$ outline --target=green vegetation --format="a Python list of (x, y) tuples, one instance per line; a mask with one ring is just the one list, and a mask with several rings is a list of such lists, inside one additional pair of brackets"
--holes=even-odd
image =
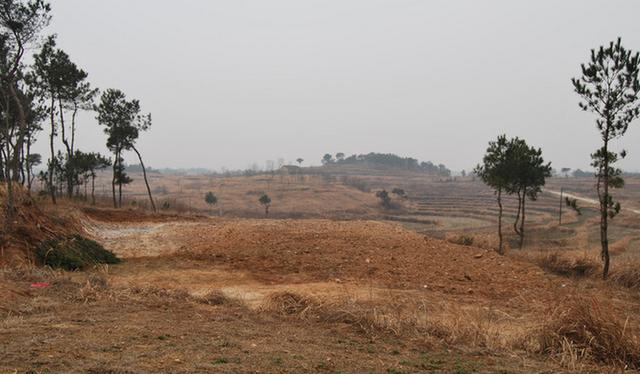
[[(121, 90), (114, 89), (107, 89), (101, 96), (99, 105), (95, 106), (98, 123), (104, 127), (104, 131), (108, 136), (106, 146), (114, 155), (112, 186), (113, 203), (116, 208), (122, 206), (122, 186), (132, 180), (126, 175), (123, 155), (124, 151), (133, 150), (137, 155), (143, 171), (144, 179), (152, 209), (156, 210), (147, 178), (146, 171), (140, 152), (135, 145), (141, 132), (147, 131), (151, 125), (151, 114), (142, 115), (139, 100), (134, 99), (129, 101)], [(118, 197), (116, 200), (116, 184), (118, 188)]]
[(532, 200), (536, 199), (545, 183), (545, 179), (551, 175), (551, 168), (550, 163), (544, 163), (541, 150), (528, 146), (524, 140), (516, 137), (508, 140), (506, 135), (500, 135), (496, 141), (491, 141), (482, 162), (474, 170), (474, 174), (478, 175), (483, 182), (494, 189), (499, 207), (498, 219), (499, 253), (503, 255), (502, 217), (503, 213), (502, 194), (517, 194), (518, 200), (518, 206), (516, 218), (514, 224), (514, 229), (520, 240), (520, 248), (523, 247), (524, 240), (525, 208), (526, 198), (528, 197)]
[(577, 204), (577, 199), (573, 198), (565, 197), (565, 202), (566, 206), (567, 206), (574, 210), (578, 215), (582, 215), (582, 213), (581, 209)]
[(380, 200), (380, 204), (385, 208), (391, 208), (391, 199), (388, 192), (387, 191), (383, 189), (384, 190), (378, 191), (376, 193), (376, 197)]
[(101, 245), (94, 241), (78, 235), (73, 235), (69, 237), (50, 240), (44, 242), (37, 248), (36, 253), (37, 258), (40, 263), (54, 268), (61, 268), (67, 270), (81, 270), (99, 264), (113, 264), (121, 262), (111, 251), (107, 250)]
[(265, 216), (268, 216), (269, 210), (271, 203), (271, 198), (266, 194), (262, 194), (258, 200), (260, 204), (264, 206), (265, 212)]
[(229, 361), (228, 359), (224, 357), (220, 357), (213, 361), (213, 364), (217, 365), (221, 364), (225, 364), (229, 363)]
[(218, 200), (216, 196), (213, 192), (210, 191), (205, 194), (205, 201), (208, 205), (212, 206), (216, 204), (217, 204)]
[(621, 170), (612, 166), (619, 160), (626, 156), (626, 151), (616, 152), (611, 150), (611, 141), (624, 136), (631, 122), (640, 116), (640, 53), (624, 49), (619, 38), (616, 43), (611, 42), (607, 48), (601, 46), (597, 51), (592, 49), (589, 63), (581, 65), (582, 77), (571, 79), (575, 90), (580, 97), (579, 108), (596, 114), (596, 125), (602, 141), (602, 146), (591, 155), (592, 165), (596, 170), (597, 187), (600, 209), (601, 256), (604, 262), (603, 273), (604, 280), (608, 276), (610, 260), (608, 234), (608, 221), (620, 212), (620, 202), (614, 201), (609, 189), (620, 188), (624, 185)]

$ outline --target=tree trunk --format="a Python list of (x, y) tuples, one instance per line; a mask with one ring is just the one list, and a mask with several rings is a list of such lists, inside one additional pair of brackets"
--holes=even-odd
[(523, 190), (521, 207), (522, 211), (521, 210), (520, 231), (520, 236), (519, 249), (523, 249), (524, 244), (525, 232), (525, 215), (526, 193), (526, 186)]
[(115, 159), (113, 165), (112, 187), (112, 192), (113, 202), (114, 208), (118, 208), (116, 197), (116, 176), (118, 165), (119, 152), (120, 151), (116, 150), (115, 155)]
[(71, 150), (71, 154), (74, 155), (75, 149), (74, 147), (75, 143), (75, 125), (76, 117), (78, 110), (77, 104), (74, 101), (74, 109), (72, 114), (71, 133), (71, 142), (70, 146)]
[(122, 206), (122, 186), (123, 184), (121, 179), (118, 183), (118, 207), (121, 208)]
[(605, 133), (604, 145), (603, 149), (604, 153), (603, 168), (604, 168), (602, 181), (604, 192), (600, 197), (600, 202), (601, 218), (600, 223), (601, 245), (601, 256), (604, 262), (603, 272), (602, 276), (604, 280), (608, 277), (610, 258), (608, 244), (608, 222), (609, 182), (609, 165), (608, 144), (609, 138), (608, 131), (610, 127), (609, 122), (607, 124), (607, 129)]
[(0, 179), (1, 181), (5, 181), (5, 165), (6, 165), (4, 161), (5, 160), (4, 151), (0, 146)]
[(148, 181), (146, 171), (141, 155), (135, 146), (132, 146), (132, 148), (137, 155), (141, 166), (143, 171), (143, 175), (150, 202), (154, 213), (157, 212), (156, 208)]
[(562, 210), (564, 201), (563, 200), (563, 187), (561, 187), (560, 196), (559, 214), (559, 226), (562, 225)]
[[(11, 174), (11, 169), (9, 160), (10, 158), (11, 146), (9, 140), (10, 135), (9, 134), (10, 123), (9, 122), (9, 116), (5, 116), (5, 125), (4, 131), (6, 151), (4, 157), (5, 161), (4, 166), (5, 170), (4, 171), (5, 180), (7, 185), (7, 199), (5, 217), (4, 228), (7, 233), (12, 231), (12, 226), (14, 211), (14, 201), (12, 181)], [(8, 105), (8, 99), (7, 102)]]
[[(4, 161), (3, 166), (4, 168), (3, 173), (4, 179), (7, 184), (7, 197), (6, 210), (4, 218), (4, 227), (5, 231), (10, 233), (13, 219), (13, 204), (14, 200), (11, 179), (10, 156), (11, 148), (9, 140), (11, 135), (9, 130), (11, 126), (10, 123), (10, 117), (5, 114), (4, 119), (5, 121), (3, 131), (3, 135), (5, 139), (5, 148), (2, 152)], [(5, 106), (7, 113), (9, 110), (10, 100), (3, 88), (2, 92)]]
[(95, 174), (96, 173), (92, 172), (92, 184), (91, 191), (92, 205), (94, 205), (96, 204), (95, 197)]
[(519, 230), (519, 225), (521, 214), (522, 205), (521, 192), (522, 191), (518, 190), (517, 195), (518, 201), (518, 205), (516, 217), (513, 225), (514, 231), (519, 237), (521, 234)]
[[(11, 80), (8, 85), (10, 94), (13, 99), (15, 103), (18, 114), (18, 119), (19, 129), (13, 149), (12, 171), (13, 175), (13, 179), (17, 181), (20, 175), (20, 161), (21, 151), (23, 146), (25, 133), (26, 133), (26, 118), (23, 105), (21, 101), (16, 92), (15, 86), (15, 82)], [(5, 140), (8, 142), (8, 139)]]
[(55, 102), (52, 94), (50, 113), (51, 128), (50, 137), (50, 147), (51, 157), (49, 165), (49, 186), (50, 194), (53, 204), (56, 204), (55, 188), (53, 182), (53, 178), (55, 167), (56, 160), (55, 155), (54, 139), (56, 135), (55, 128), (55, 121), (54, 114)]
[(19, 149), (20, 153), (20, 161), (19, 166), (20, 164), (20, 184), (24, 186), (26, 181), (25, 170), (26, 164), (25, 159), (26, 161), (25, 155), (25, 151), (24, 147), (23, 147)]
[(31, 154), (31, 133), (30, 131), (27, 137), (26, 158), (25, 166), (26, 168), (27, 193), (30, 195), (31, 194), (32, 184), (32, 178), (31, 174), (32, 174), (31, 166), (29, 162)]
[(502, 191), (500, 187), (498, 190), (497, 199), (499, 208), (498, 223), (498, 232), (499, 242), (498, 253), (501, 255), (505, 254), (504, 253), (503, 242), (502, 227), (502, 223), (503, 207), (501, 199), (501, 197)]
[(73, 151), (69, 142), (66, 135), (66, 130), (64, 116), (64, 110), (61, 99), (58, 99), (59, 113), (61, 124), (60, 128), (61, 132), (61, 139), (66, 149), (67, 155), (67, 166), (66, 170), (67, 194), (69, 198), (73, 198), (73, 189), (74, 185), (75, 169), (73, 163)]

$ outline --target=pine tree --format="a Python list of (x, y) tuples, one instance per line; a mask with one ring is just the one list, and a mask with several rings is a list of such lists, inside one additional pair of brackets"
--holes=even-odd
[(600, 218), (601, 256), (604, 263), (603, 270), (603, 279), (607, 279), (610, 263), (608, 233), (608, 223), (620, 210), (620, 203), (615, 201), (610, 192), (610, 188), (619, 188), (624, 185), (621, 170), (613, 166), (619, 159), (625, 157), (626, 151), (616, 152), (611, 150), (611, 142), (625, 134), (631, 122), (640, 116), (640, 55), (624, 48), (619, 37), (616, 42), (610, 42), (606, 48), (602, 46), (597, 50), (591, 50), (590, 61), (581, 65), (582, 76), (571, 79), (575, 90), (582, 100), (579, 105), (582, 110), (596, 114), (596, 125), (602, 141), (602, 146), (591, 155), (592, 165), (596, 170), (597, 190), (599, 198)]

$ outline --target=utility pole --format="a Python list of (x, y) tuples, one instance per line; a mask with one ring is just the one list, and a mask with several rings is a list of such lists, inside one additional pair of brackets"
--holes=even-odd
[(563, 198), (563, 187), (561, 187), (560, 196), (559, 216), (559, 225), (562, 225), (562, 216)]

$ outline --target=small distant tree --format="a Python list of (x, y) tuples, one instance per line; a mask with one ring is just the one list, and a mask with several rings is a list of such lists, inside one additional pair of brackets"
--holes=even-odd
[(537, 197), (545, 183), (546, 178), (551, 176), (551, 164), (544, 162), (541, 149), (537, 149), (528, 145), (524, 140), (517, 137), (510, 140), (507, 145), (508, 184), (505, 190), (510, 194), (517, 194), (518, 200), (518, 208), (514, 225), (514, 230), (519, 237), (519, 246), (522, 250), (524, 244), (525, 232), (526, 202), (527, 198), (533, 201), (537, 200)]
[(271, 198), (266, 194), (262, 194), (258, 200), (260, 204), (264, 206), (265, 212), (265, 216), (268, 216), (271, 203)]
[(640, 55), (624, 48), (619, 37), (617, 42), (610, 42), (606, 48), (602, 46), (597, 50), (592, 50), (589, 62), (581, 65), (582, 75), (578, 78), (573, 78), (572, 82), (575, 90), (582, 100), (579, 105), (582, 110), (593, 112), (596, 116), (596, 125), (602, 139), (602, 147), (591, 155), (592, 165), (596, 170), (596, 185), (599, 198), (600, 212), (600, 222), (601, 256), (604, 262), (603, 273), (603, 280), (608, 277), (610, 258), (609, 253), (608, 230), (608, 221), (618, 214), (620, 210), (620, 203), (615, 201), (610, 193), (610, 188), (621, 188), (624, 184), (621, 170), (612, 166), (627, 154), (623, 151), (619, 153), (611, 151), (610, 142), (615, 139), (624, 136), (631, 122), (640, 116)]
[(97, 171), (105, 169), (112, 165), (111, 159), (102, 155), (98, 153), (90, 153), (91, 162), (89, 170), (91, 177), (91, 195), (92, 203), (94, 206), (96, 202), (95, 199), (95, 180), (97, 176)]
[(216, 196), (213, 192), (210, 191), (206, 193), (204, 199), (207, 204), (211, 207), (212, 207), (217, 204), (218, 200)]
[(565, 177), (569, 177), (569, 173), (571, 170), (571, 168), (566, 167), (562, 167), (564, 168), (561, 168), (561, 172)]
[(466, 177), (466, 171), (464, 169), (461, 171), (461, 175), (463, 178)]
[[(145, 167), (140, 153), (135, 145), (140, 133), (149, 129), (151, 125), (151, 114), (144, 115), (140, 114), (140, 104), (138, 100), (128, 101), (122, 91), (115, 89), (108, 89), (102, 94), (99, 105), (94, 108), (98, 114), (97, 118), (99, 123), (105, 127), (104, 131), (108, 135), (107, 146), (114, 154), (112, 188), (114, 208), (122, 205), (122, 186), (132, 180), (126, 175), (122, 155), (123, 151), (132, 150), (136, 153), (143, 171), (143, 175), (149, 198), (154, 213), (156, 209), (148, 181)], [(118, 188), (118, 199), (116, 199), (116, 184)]]
[(345, 156), (346, 155), (342, 152), (337, 152), (339, 153), (336, 153), (335, 157), (337, 162), (342, 162), (344, 160)]
[(327, 154), (324, 155), (321, 161), (323, 165), (326, 165), (332, 163), (334, 160), (332, 155), (327, 153)]
[(504, 254), (502, 228), (502, 218), (503, 214), (502, 195), (509, 183), (511, 170), (508, 161), (508, 142), (505, 135), (501, 135), (494, 141), (489, 142), (482, 164), (477, 165), (473, 172), (486, 184), (493, 189), (496, 196), (499, 209), (498, 214), (498, 236), (499, 240), (498, 251), (499, 254)]
[(299, 165), (300, 167), (304, 161), (304, 159), (302, 158), (297, 158), (296, 161)]
[(582, 215), (580, 207), (577, 204), (577, 199), (573, 198), (565, 197), (565, 204), (572, 209), (579, 215)]
[(387, 191), (383, 189), (384, 190), (378, 191), (376, 193), (376, 197), (380, 200), (380, 204), (385, 208), (390, 208), (391, 206), (391, 199), (388, 192)]

